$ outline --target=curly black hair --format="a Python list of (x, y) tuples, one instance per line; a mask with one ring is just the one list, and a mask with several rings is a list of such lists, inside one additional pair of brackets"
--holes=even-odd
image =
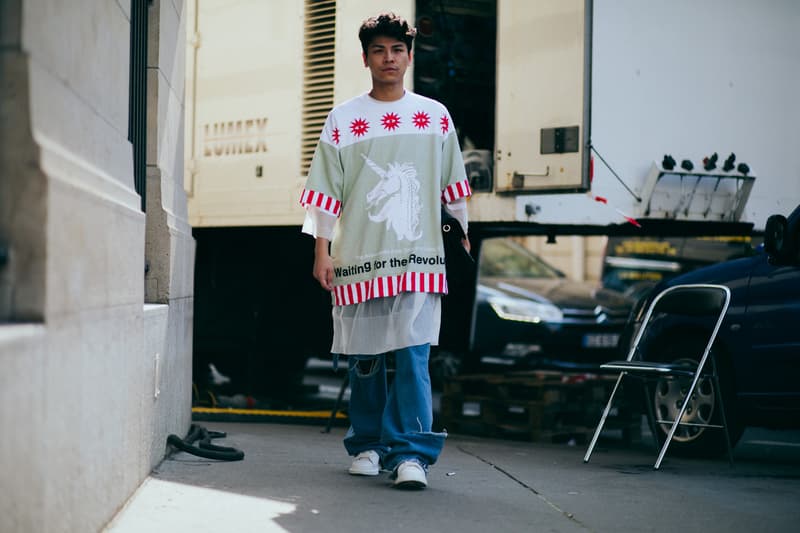
[(409, 53), (411, 52), (413, 40), (417, 32), (416, 28), (410, 27), (406, 19), (391, 12), (385, 12), (369, 18), (364, 21), (360, 27), (358, 35), (364, 54), (367, 54), (367, 48), (374, 38), (378, 36), (385, 36), (397, 39), (405, 43)]

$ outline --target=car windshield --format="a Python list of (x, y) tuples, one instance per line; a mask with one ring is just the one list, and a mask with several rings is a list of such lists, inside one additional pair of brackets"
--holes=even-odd
[(493, 238), (482, 241), (479, 265), (479, 272), (480, 276), (519, 278), (539, 278), (552, 279), (565, 277), (562, 273), (549, 265), (525, 247), (508, 238)]

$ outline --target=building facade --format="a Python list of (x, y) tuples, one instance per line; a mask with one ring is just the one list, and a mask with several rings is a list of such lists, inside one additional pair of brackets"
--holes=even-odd
[(0, 423), (5, 430), (0, 443), (0, 531), (101, 531), (164, 455), (168, 433), (184, 435), (190, 425), (194, 247), (183, 188), (183, 137), (185, 14), (184, 0), (2, 0), (0, 8), (0, 290)]

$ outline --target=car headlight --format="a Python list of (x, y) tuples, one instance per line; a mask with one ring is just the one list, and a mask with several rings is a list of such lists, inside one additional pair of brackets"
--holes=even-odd
[(540, 303), (522, 299), (507, 297), (492, 296), (488, 298), (488, 302), (497, 315), (504, 320), (509, 320), (534, 323), (547, 322), (561, 322), (563, 318), (563, 313), (556, 306), (546, 303)]

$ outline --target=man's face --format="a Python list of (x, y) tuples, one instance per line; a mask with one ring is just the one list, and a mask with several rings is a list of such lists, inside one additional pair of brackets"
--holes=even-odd
[(404, 42), (390, 37), (382, 36), (376, 36), (367, 48), (367, 52), (364, 58), (365, 65), (370, 69), (373, 81), (379, 83), (393, 83), (402, 82), (405, 73), (411, 61), (411, 55)]

